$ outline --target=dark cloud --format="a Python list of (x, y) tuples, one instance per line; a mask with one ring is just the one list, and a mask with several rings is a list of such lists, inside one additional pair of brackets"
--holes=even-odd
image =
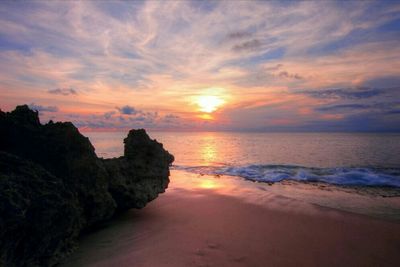
[(169, 119), (178, 119), (179, 117), (179, 116), (171, 114), (167, 114), (164, 118)]
[(370, 106), (372, 105), (356, 104), (338, 104), (340, 105), (325, 106), (319, 107), (314, 110), (321, 111), (335, 111), (352, 110), (364, 110), (372, 107)]
[(140, 115), (133, 118), (130, 118), (131, 121), (138, 122), (143, 122), (149, 124), (153, 124), (158, 118), (158, 113), (156, 112), (142, 112), (142, 111), (138, 114)]
[(77, 91), (75, 89), (71, 88), (58, 88), (56, 89), (48, 90), (48, 93), (52, 94), (61, 95), (65, 95), (63, 96), (70, 95), (76, 95), (77, 93)]
[[(148, 112), (140, 110), (128, 105), (121, 107), (117, 107), (117, 110), (119, 110), (120, 114), (125, 115), (130, 115), (128, 116), (121, 116), (115, 117), (122, 123), (141, 123), (149, 125), (153, 124), (158, 118), (158, 112)], [(104, 114), (105, 119), (106, 118), (113, 118), (114, 113), (110, 112), (108, 112)]]
[[(134, 115), (130, 114), (126, 115), (121, 113), (117, 111), (111, 111), (100, 114), (68, 114), (67, 116), (77, 127), (102, 128), (127, 129), (138, 128), (147, 128), (152, 129), (156, 128), (161, 129), (166, 128), (170, 129), (172, 127), (181, 127), (181, 122), (179, 117), (173, 114), (160, 115), (157, 111), (146, 111), (134, 109), (136, 113)], [(124, 107), (118, 108), (122, 110)]]
[(351, 113), (352, 111), (358, 113), (362, 112), (367, 113), (373, 113), (377, 115), (394, 114), (399, 114), (400, 102), (393, 101), (391, 102), (377, 102), (366, 104), (368, 103), (352, 103), (340, 104), (325, 106), (321, 106), (314, 109), (315, 111), (331, 113)]
[(328, 99), (364, 99), (369, 98), (387, 93), (388, 93), (388, 89), (380, 88), (382, 89), (376, 88), (366, 88), (341, 88), (335, 89), (313, 90), (303, 91), (299, 93), (307, 95), (315, 98)]
[(270, 71), (275, 71), (281, 69), (282, 69), (283, 65), (284, 64), (276, 64), (278, 65), (267, 67), (265, 67), (265, 70)]
[(122, 107), (117, 107), (117, 110), (119, 110), (121, 114), (128, 115), (135, 115), (141, 112), (137, 110), (133, 107), (128, 105), (126, 105)]
[(147, 118), (143, 116), (139, 116), (139, 117), (132, 118), (134, 119), (130, 121), (135, 121), (142, 122), (146, 121)]
[(396, 109), (388, 111), (385, 113), (390, 115), (393, 114), (400, 114), (400, 109)]
[(29, 107), (34, 110), (41, 112), (56, 112), (58, 111), (58, 107), (56, 106), (47, 106), (37, 105), (33, 103), (29, 104)]
[(179, 121), (180, 117), (176, 115), (172, 114), (168, 114), (163, 117), (162, 121), (168, 124), (174, 124), (179, 123)]
[(349, 132), (396, 132), (400, 131), (400, 117), (398, 116), (389, 120), (384, 119), (384, 115), (373, 112), (367, 112), (365, 113), (358, 113), (349, 115), (339, 120), (323, 120), (311, 121), (305, 124), (303, 127), (306, 131), (312, 130), (317, 131), (331, 131), (342, 132), (340, 131)]
[(232, 50), (236, 52), (249, 51), (255, 50), (261, 47), (262, 46), (262, 42), (261, 41), (257, 39), (252, 39), (254, 40), (247, 41), (240, 44), (238, 44), (232, 47)]
[(277, 75), (280, 77), (287, 78), (296, 79), (300, 80), (304, 78), (303, 77), (296, 73), (292, 74), (294, 73), (289, 73), (286, 71), (282, 71)]
[(75, 120), (73, 121), (74, 125), (78, 127), (78, 128), (83, 127), (87, 127), (96, 129), (113, 128), (117, 126), (113, 123), (106, 122), (101, 120), (88, 120), (82, 119), (80, 120)]
[(104, 118), (109, 119), (115, 114), (117, 113), (115, 111), (111, 111), (109, 112), (105, 112), (104, 114)]
[(237, 32), (232, 32), (228, 34), (227, 34), (226, 38), (231, 40), (236, 39), (241, 39), (251, 37), (252, 33), (245, 31), (235, 31)]
[(392, 88), (393, 86), (400, 87), (400, 77), (398, 76), (383, 76), (385, 77), (380, 77), (368, 80), (362, 83), (364, 84), (362, 85), (373, 88), (379, 87), (377, 88)]

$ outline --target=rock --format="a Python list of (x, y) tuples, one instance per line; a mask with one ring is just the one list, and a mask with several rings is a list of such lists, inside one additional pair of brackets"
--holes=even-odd
[(131, 130), (124, 141), (125, 147), (124, 157), (108, 160), (104, 160), (106, 168), (111, 178), (109, 181), (109, 191), (116, 202), (118, 209), (124, 210), (131, 207), (142, 208), (148, 202), (156, 198), (158, 194), (164, 192), (169, 182), (169, 170), (168, 166), (173, 162), (174, 158), (171, 154), (164, 150), (162, 144), (150, 139), (143, 128), (138, 130)]
[(4, 151), (32, 161), (39, 164), (52, 174), (62, 179), (66, 186), (68, 188), (77, 195), (83, 209), (84, 225), (90, 226), (99, 221), (110, 218), (113, 215), (116, 204), (108, 191), (108, 178), (107, 173), (101, 160), (97, 157), (91, 144), (88, 138), (81, 135), (76, 127), (71, 122), (59, 123), (50, 123), (45, 125), (41, 125), (38, 117), (38, 113), (31, 110), (26, 106), (18, 106), (13, 112), (5, 114), (0, 117), (0, 151)]
[(49, 266), (53, 265), (63, 258), (72, 248), (81, 228), (80, 209), (78, 201), (58, 177), (51, 174), (39, 165), (4, 152), (0, 152), (0, 241), (0, 266)]
[[(73, 124), (68, 122), (41, 124), (38, 117), (38, 113), (31, 110), (26, 106), (19, 106), (13, 111), (9, 113), (0, 112), (0, 241), (0, 266), (53, 266), (71, 250), (80, 232), (112, 217), (116, 211), (122, 211), (132, 208), (142, 208), (166, 189), (169, 182), (169, 167), (174, 159), (157, 141), (151, 140), (144, 130), (131, 130), (125, 140), (125, 152), (123, 157), (112, 159), (101, 159), (96, 156), (94, 148), (88, 138), (84, 137)], [(13, 235), (17, 231), (18, 235)]]

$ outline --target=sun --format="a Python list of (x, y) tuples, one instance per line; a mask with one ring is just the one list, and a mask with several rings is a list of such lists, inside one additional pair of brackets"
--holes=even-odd
[(217, 110), (221, 105), (225, 103), (225, 101), (221, 98), (217, 96), (213, 95), (204, 95), (198, 97), (196, 102), (199, 107), (199, 111), (207, 113), (211, 113)]

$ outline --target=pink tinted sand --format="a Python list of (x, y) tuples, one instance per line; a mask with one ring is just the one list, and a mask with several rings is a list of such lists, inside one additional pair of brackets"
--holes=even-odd
[(142, 210), (132, 210), (116, 219), (103, 229), (82, 239), (80, 247), (63, 266), (242, 266), (400, 266), (400, 223), (388, 221), (317, 206), (269, 192), (266, 185), (263, 195), (264, 201), (260, 204), (227, 194), (230, 185), (213, 178), (201, 177), (197, 180), (192, 179), (189, 183), (185, 182), (186, 173), (174, 171), (170, 189)]

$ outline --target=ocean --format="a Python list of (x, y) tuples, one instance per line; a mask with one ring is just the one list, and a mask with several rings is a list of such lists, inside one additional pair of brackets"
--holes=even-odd
[[(172, 168), (189, 172), (202, 174), (235, 176), (251, 181), (274, 183), (286, 180), (292, 180), (302, 182), (321, 182), (335, 185), (360, 186), (400, 187), (400, 134), (390, 133), (385, 134), (367, 133), (253, 133), (219, 132), (148, 132), (151, 138), (163, 143), (164, 147), (176, 157)], [(128, 132), (83, 132), (88, 137), (94, 146), (99, 157), (109, 158), (123, 155), (123, 140)]]

